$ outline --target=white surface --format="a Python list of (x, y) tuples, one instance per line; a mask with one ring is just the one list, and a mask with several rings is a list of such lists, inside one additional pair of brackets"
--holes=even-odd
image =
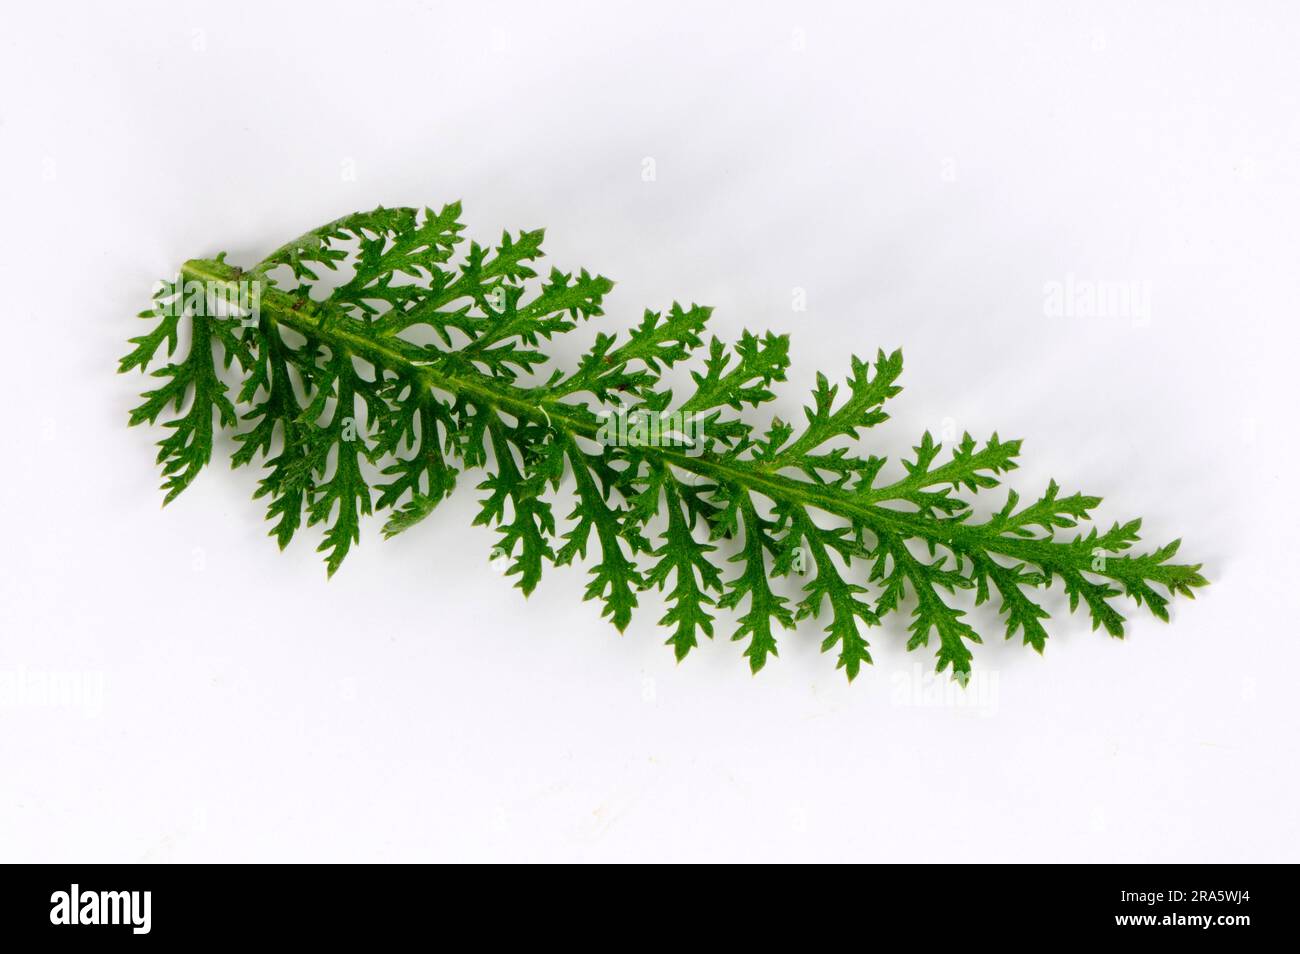
[[(490, 859), (1297, 860), (1295, 440), (1300, 187), (1300, 12), (1289, 3), (805, 5), (303, 3), (18, 4), (7, 11), (0, 68), (6, 433), (1, 474), (7, 544), (0, 556), (0, 667), (10, 680), (85, 674), (81, 698), (55, 707), (10, 694), (0, 710), (0, 860)], [(492, 534), (471, 526), (475, 480), (409, 537), (381, 544), (375, 524), (331, 583), (306, 535), (280, 555), (250, 494), (257, 474), (218, 462), (176, 504), (160, 512), (150, 430), (124, 427), (141, 379), (112, 373), (152, 282), (189, 257), (225, 250), (245, 264), (307, 227), (374, 204), (435, 204), (461, 197), (473, 237), (545, 224), (551, 261), (616, 277), (607, 328), (677, 298), (715, 304), (718, 334), (770, 328), (794, 333), (794, 367), (777, 409), (794, 416), (819, 368), (840, 376), (850, 354), (902, 346), (905, 389), (872, 447), (897, 457), (927, 428), (1027, 438), (1014, 485), (1031, 494), (1049, 479), (1104, 497), (1103, 522), (1141, 515), (1151, 544), (1181, 536), (1214, 584), (1166, 625), (1134, 612), (1129, 640), (1111, 641), (1057, 607), (1046, 657), (997, 638), (1001, 624), (982, 612), (981, 693), (950, 706), (922, 695), (933, 655), (906, 652), (902, 618), (872, 635), (877, 664), (848, 686), (806, 622), (757, 679), (725, 635), (676, 666), (649, 598), (622, 639), (580, 597), (585, 571), (551, 570), (528, 602), (486, 565)], [(1147, 282), (1150, 320), (1045, 316), (1045, 285), (1068, 280)], [(807, 312), (792, 311), (793, 288), (807, 289)]]

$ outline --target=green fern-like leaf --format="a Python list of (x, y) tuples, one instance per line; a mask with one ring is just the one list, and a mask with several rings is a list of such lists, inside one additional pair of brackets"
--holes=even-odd
[[(599, 315), (613, 283), (602, 276), (554, 269), (540, 279), (541, 230), (504, 235), (495, 249), (463, 241), (458, 203), (439, 210), (381, 209), (342, 218), (292, 240), (246, 272), (220, 258), (185, 262), (178, 281), (162, 284), (146, 317), (155, 323), (121, 362), (120, 370), (149, 370), (162, 381), (131, 414), (131, 423), (155, 422), (170, 410), (158, 457), (169, 502), (210, 462), (217, 427), (233, 433), (235, 466), (260, 463), (271, 533), (283, 548), (304, 525), (321, 525), (327, 569), (332, 575), (359, 539), (361, 518), (386, 510), (385, 536), (411, 529), (454, 491), (460, 470), (481, 470), (479, 522), (497, 530), (496, 551), (520, 589), (531, 593), (548, 564), (589, 563), (588, 597), (622, 631), (648, 586), (665, 591), (669, 643), (680, 660), (713, 632), (717, 611), (734, 608), (749, 664), (757, 672), (778, 652), (778, 634), (810, 616), (825, 621), (823, 646), (852, 680), (871, 659), (866, 631), (897, 611), (910, 614), (908, 649), (934, 649), (938, 669), (965, 681), (980, 636), (952, 594), (968, 589), (977, 605), (995, 599), (1007, 632), (1041, 652), (1048, 637), (1037, 592), (1059, 579), (1071, 603), (1114, 637), (1125, 633), (1116, 599), (1126, 596), (1167, 621), (1169, 599), (1206, 584), (1198, 565), (1173, 563), (1179, 542), (1135, 555), (1139, 523), (1079, 529), (1101, 500), (1079, 494), (1064, 496), (1054, 481), (1030, 504), (1009, 489), (1004, 506), (988, 519), (974, 518), (970, 496), (996, 487), (1016, 465), (1021, 442), (963, 437), (947, 451), (926, 432), (894, 481), (881, 481), (885, 458), (853, 449), (866, 431), (888, 420), (883, 406), (900, 391), (901, 353), (852, 360), (843, 387), (820, 374), (801, 426), (774, 418), (759, 432), (744, 413), (771, 400), (789, 365), (788, 337), (745, 333), (733, 347), (705, 334), (710, 310), (696, 305), (649, 313), (626, 335), (602, 333), (576, 367), (550, 369), (544, 343)], [(664, 372), (697, 357), (688, 394), (674, 395)], [(572, 487), (572, 508), (561, 526), (554, 506), (562, 487)], [(778, 590), (783, 576), (800, 582), (803, 598), (794, 604)], [(218, 313), (210, 305), (212, 293), (250, 306)], [(723, 538), (735, 538), (735, 557), (718, 556)]]

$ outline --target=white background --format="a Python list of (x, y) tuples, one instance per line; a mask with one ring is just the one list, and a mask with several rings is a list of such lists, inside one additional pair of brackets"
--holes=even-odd
[[(0, 59), (0, 271), (5, 297), (0, 605), (0, 861), (303, 859), (1297, 861), (1296, 680), (1296, 324), (1300, 287), (1300, 13), (1289, 3), (717, 4), (223, 3), (21, 4), (7, 9)], [(676, 665), (652, 595), (622, 638), (582, 599), (583, 570), (552, 570), (527, 602), (486, 564), (494, 535), (472, 526), (476, 480), (405, 538), (381, 543), (375, 521), (340, 573), (328, 583), (309, 534), (280, 555), (251, 496), (257, 473), (227, 468), (229, 442), (195, 486), (162, 511), (152, 447), (161, 430), (124, 426), (143, 379), (113, 374), (154, 280), (219, 249), (245, 265), (309, 226), (376, 204), (436, 204), (463, 198), (472, 237), (493, 241), (503, 228), (547, 226), (549, 261), (617, 278), (602, 326), (616, 328), (675, 298), (715, 305), (714, 331), (790, 330), (795, 364), (776, 410), (794, 419), (818, 369), (841, 376), (851, 354), (903, 347), (905, 388), (870, 447), (897, 459), (925, 430), (1027, 438), (1014, 486), (1034, 494), (1049, 480), (1105, 497), (1101, 521), (1143, 516), (1148, 543), (1178, 538), (1214, 583), (1165, 625), (1135, 610), (1126, 641), (1095, 633), (1056, 596), (1046, 656), (1001, 639), (1001, 623), (981, 609), (976, 682), (964, 698), (931, 691), (931, 652), (906, 653), (902, 616), (871, 634), (876, 663), (849, 686), (810, 621), (783, 637), (781, 657), (752, 678), (723, 618), (718, 639)], [(1068, 280), (1147, 283), (1150, 317), (1046, 316), (1045, 286)], [(81, 678), (78, 698), (44, 701), (30, 688), (46, 678)]]

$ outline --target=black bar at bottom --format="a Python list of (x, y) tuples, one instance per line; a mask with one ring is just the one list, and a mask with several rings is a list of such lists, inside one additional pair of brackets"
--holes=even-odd
[(855, 928), (864, 944), (875, 937), (958, 938), (984, 941), (1117, 938), (1225, 943), (1289, 934), (1291, 916), (1283, 907), (1288, 868), (1248, 866), (866, 866), (787, 875), (761, 870), (717, 876), (661, 872), (609, 879), (619, 886), (563, 892), (550, 875), (540, 891), (530, 876), (509, 887), (481, 885), (472, 873), (455, 874), (420, 866), (52, 866), (7, 866), (0, 908), (6, 944), (23, 939), (42, 942), (76, 939), (94, 946), (183, 940), (318, 939), (331, 944), (437, 937), (448, 929), (483, 931), (483, 939), (499, 939), (502, 927), (531, 932), (532, 943), (553, 943), (570, 934), (589, 942), (650, 941), (695, 934), (681, 919), (708, 923), (719, 940), (798, 921), (803, 930)]

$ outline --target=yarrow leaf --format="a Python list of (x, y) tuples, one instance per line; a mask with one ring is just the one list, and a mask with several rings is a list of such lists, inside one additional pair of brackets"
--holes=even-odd
[[(1071, 605), (1112, 636), (1124, 636), (1123, 596), (1167, 622), (1171, 599), (1207, 584), (1198, 565), (1173, 563), (1180, 542), (1135, 554), (1140, 521), (1083, 529), (1100, 498), (1063, 494), (1055, 481), (1027, 504), (1014, 489), (991, 517), (976, 520), (972, 502), (1017, 467), (1021, 441), (963, 436), (948, 450), (925, 432), (895, 479), (881, 482), (887, 458), (856, 449), (867, 433), (889, 419), (883, 407), (900, 392), (901, 352), (851, 359), (843, 386), (820, 373), (800, 426), (773, 417), (761, 431), (745, 415), (772, 400), (790, 365), (788, 336), (745, 332), (733, 347), (705, 334), (711, 309), (672, 303), (622, 335), (602, 332), (574, 368), (550, 368), (545, 343), (600, 315), (613, 282), (584, 270), (538, 272), (544, 232), (505, 233), (495, 248), (463, 241), (459, 202), (440, 209), (382, 208), (345, 216), (290, 241), (246, 271), (217, 258), (188, 260), (175, 280), (160, 283), (144, 318), (155, 322), (120, 362), (119, 371), (148, 371), (161, 381), (130, 414), (130, 424), (162, 422), (168, 433), (158, 442), (165, 504), (182, 492), (211, 460), (218, 428), (233, 437), (232, 464), (263, 467), (255, 497), (266, 497), (272, 537), (284, 548), (304, 526), (323, 525), (322, 551), (331, 576), (361, 538), (362, 517), (385, 511), (384, 536), (407, 532), (454, 492), (461, 471), (481, 470), (478, 522), (498, 533), (493, 555), (525, 595), (537, 586), (547, 564), (589, 563), (587, 594), (621, 632), (650, 586), (664, 592), (669, 644), (680, 661), (713, 632), (718, 610), (734, 609), (740, 623), (733, 633), (755, 673), (779, 652), (777, 633), (810, 616), (826, 622), (822, 646), (852, 680), (872, 660), (866, 632), (894, 612), (910, 614), (908, 649), (932, 648), (937, 669), (968, 680), (979, 635), (955, 594), (998, 607), (1006, 632), (1042, 653), (1048, 637), (1039, 592), (1059, 580)], [(688, 394), (675, 396), (665, 373), (697, 358)], [(561, 526), (554, 505), (561, 488), (572, 486), (572, 508)], [(801, 583), (798, 602), (780, 592), (785, 577)]]

